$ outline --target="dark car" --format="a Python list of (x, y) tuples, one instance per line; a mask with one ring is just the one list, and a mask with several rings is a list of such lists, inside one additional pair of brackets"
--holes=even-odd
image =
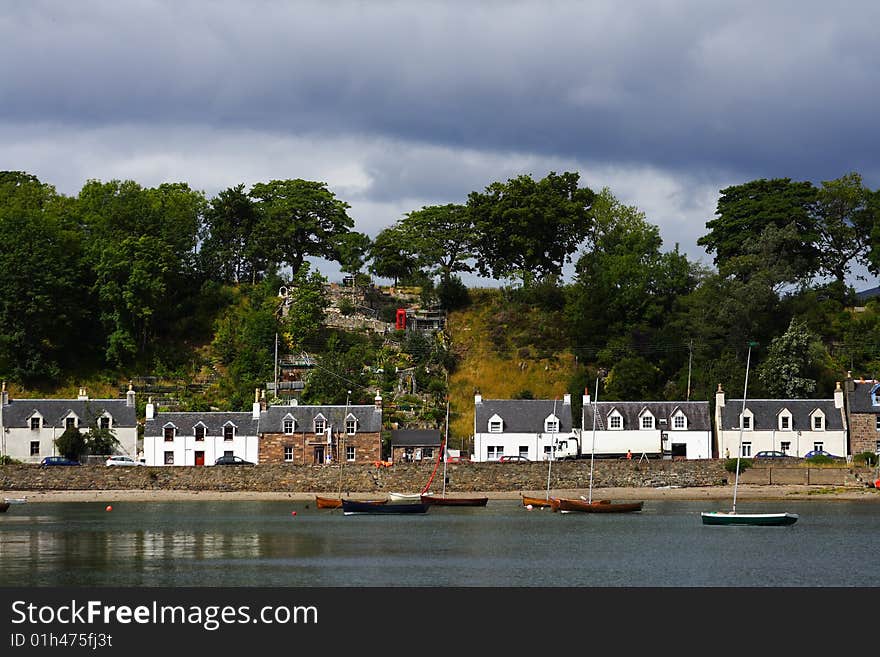
[(808, 459), (815, 456), (823, 456), (834, 459), (839, 459), (843, 457), (836, 456), (824, 450), (813, 450), (806, 453), (804, 457)]
[(65, 458), (61, 456), (49, 456), (42, 459), (40, 463), (41, 466), (78, 466), (82, 465), (78, 461)]
[(759, 459), (763, 459), (792, 458), (784, 452), (780, 451), (772, 450), (762, 451), (757, 452), (754, 458)]
[(504, 463), (529, 462), (529, 460), (527, 457), (519, 455), (503, 455), (499, 458), (499, 462)]
[(247, 461), (238, 456), (229, 455), (225, 455), (220, 457), (215, 460), (215, 465), (255, 465), (253, 462)]

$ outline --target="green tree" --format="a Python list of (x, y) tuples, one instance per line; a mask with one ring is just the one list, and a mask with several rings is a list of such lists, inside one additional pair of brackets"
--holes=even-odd
[(78, 460), (89, 452), (88, 440), (85, 434), (81, 433), (78, 428), (71, 426), (66, 428), (60, 436), (55, 439), (55, 446), (60, 455), (73, 460)]
[(815, 373), (825, 356), (825, 350), (818, 338), (808, 330), (805, 323), (793, 318), (785, 333), (772, 340), (766, 357), (756, 370), (765, 390), (774, 397), (793, 398), (807, 398), (816, 391)]
[(296, 276), (308, 256), (318, 257), (333, 261), (340, 260), (339, 244), (342, 238), (355, 224), (347, 213), (349, 205), (337, 199), (325, 183), (296, 179), (292, 180), (277, 180), (253, 185), (249, 195), (256, 201), (258, 217), (256, 229), (257, 238), (255, 244), (271, 266), (280, 267), (285, 264), (290, 267), (292, 276)]
[(403, 232), (399, 226), (395, 225), (380, 232), (372, 243), (370, 250), (370, 257), (372, 261), (369, 270), (376, 276), (392, 279), (395, 286), (401, 281), (407, 281), (419, 268), (418, 257), (410, 251)]
[(200, 235), (203, 242), (199, 251), (200, 261), (200, 268), (206, 277), (225, 283), (239, 283), (245, 281), (255, 282), (265, 272), (265, 262), (259, 253), (255, 243), (255, 232), (257, 221), (257, 214), (254, 201), (245, 191), (243, 183), (220, 192), (208, 205)]
[(326, 292), (327, 279), (316, 272), (309, 273), (309, 263), (305, 263), (288, 287), (289, 293), (286, 301), (287, 305), (282, 323), (285, 339), (285, 347), (290, 349), (310, 351), (314, 349), (323, 326), (325, 315), (329, 302)]
[(640, 356), (622, 358), (614, 364), (604, 382), (605, 400), (643, 400), (655, 398), (660, 381), (660, 371), (655, 365)]
[(467, 203), (476, 237), (475, 248), (478, 269), (482, 275), (497, 278), (519, 278), (527, 288), (534, 282), (547, 278), (559, 278), (564, 265), (589, 233), (592, 221), (591, 208), (595, 194), (588, 188), (578, 186), (579, 174), (568, 172), (559, 175), (552, 171), (544, 179), (536, 181), (526, 174), (505, 182), (493, 182), (482, 193), (474, 192), (469, 194)]
[(340, 266), (341, 271), (349, 274), (356, 275), (360, 273), (368, 257), (372, 242), (368, 236), (364, 234), (356, 232), (348, 232), (341, 235), (337, 241), (337, 249)]
[(853, 172), (835, 180), (823, 182), (818, 194), (815, 210), (817, 218), (818, 246), (820, 265), (819, 273), (833, 277), (839, 284), (844, 284), (854, 262), (860, 261), (867, 264), (868, 241), (871, 228), (880, 221), (880, 208), (871, 203), (873, 193), (863, 185), (860, 175)]
[(92, 426), (89, 430), (86, 436), (86, 440), (88, 453), (95, 455), (109, 455), (114, 453), (119, 446), (119, 442), (111, 429), (104, 429), (97, 426)]
[(410, 212), (396, 224), (403, 245), (417, 260), (419, 267), (433, 276), (439, 276), (441, 284), (448, 284), (452, 276), (459, 272), (469, 272), (474, 269), (467, 261), (474, 256), (473, 247), (475, 236), (467, 206), (452, 204), (434, 206), (426, 206), (419, 210)]
[[(770, 227), (776, 228), (776, 237), (785, 237), (775, 241), (772, 259), (764, 262), (771, 263), (777, 259), (796, 260), (799, 264), (798, 271), (790, 274), (794, 282), (812, 277), (819, 269), (819, 255), (816, 244), (818, 238), (813, 208), (817, 198), (817, 189), (810, 182), (794, 182), (787, 178), (769, 180), (761, 179), (723, 189), (717, 204), (716, 219), (707, 221), (706, 226), (709, 232), (697, 240), (698, 245), (704, 246), (709, 253), (715, 253), (714, 261), (721, 273), (728, 273), (727, 267), (732, 259), (750, 252), (746, 245), (749, 240), (755, 242), (766, 241), (765, 232)], [(748, 276), (752, 271), (741, 266), (735, 269), (740, 278)]]

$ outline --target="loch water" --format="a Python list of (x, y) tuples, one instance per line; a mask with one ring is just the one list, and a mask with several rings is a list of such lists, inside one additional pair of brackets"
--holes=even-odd
[(292, 501), (118, 502), (107, 512), (105, 502), (33, 503), (13, 506), (0, 517), (0, 586), (53, 587), (212, 587), (880, 587), (880, 569), (876, 568), (877, 541), (880, 536), (880, 503), (828, 500), (739, 502), (739, 512), (790, 511), (801, 516), (791, 527), (718, 527), (701, 525), (700, 511), (729, 510), (724, 502), (646, 501), (642, 512), (631, 514), (559, 514), (546, 509), (525, 509), (517, 500), (490, 500), (485, 508), (432, 507), (425, 515), (344, 515), (341, 510), (316, 509), (313, 502)]

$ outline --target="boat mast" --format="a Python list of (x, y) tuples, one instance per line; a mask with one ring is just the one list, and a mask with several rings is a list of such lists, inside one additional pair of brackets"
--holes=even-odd
[[(549, 500), (549, 495), (551, 476), (551, 469), (555, 451), (557, 433), (554, 434), (554, 438), (548, 458), (548, 470), (547, 481), (546, 500)], [(556, 405), (557, 399), (554, 399), (553, 415), (557, 422), (557, 431), (558, 433), (558, 418), (556, 418)]]
[(446, 494), (447, 466), (446, 449), (448, 444), (449, 432), (449, 399), (447, 395), (446, 406), (446, 411), (445, 434), (444, 440), (441, 446), (441, 453), (444, 465), (442, 494), (444, 498)]
[(594, 389), (595, 395), (593, 414), (592, 429), (591, 462), (590, 463), (589, 492), (588, 502), (592, 504), (593, 477), (595, 448), (596, 424), (598, 397), (598, 389), (600, 374), (601, 370), (597, 371), (596, 384)]
[(740, 462), (742, 451), (742, 446), (744, 418), (746, 403), (751, 348), (758, 344), (755, 342), (748, 342), (747, 364), (745, 374), (745, 379), (742, 406), (740, 417), (740, 421), (739, 444), (737, 452), (736, 471), (733, 499), (732, 513), (736, 513), (736, 503), (738, 484), (738, 480), (740, 472)]

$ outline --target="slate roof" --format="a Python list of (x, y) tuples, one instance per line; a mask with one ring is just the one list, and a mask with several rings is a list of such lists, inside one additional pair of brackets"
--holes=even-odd
[(560, 422), (559, 433), (570, 433), (572, 429), (572, 420), (571, 405), (558, 400), (513, 400), (483, 399), (481, 403), (475, 403), (477, 433), (487, 432), (488, 420), (497, 414), (503, 421), (503, 433), (544, 433), (544, 420), (555, 411)]
[(440, 431), (434, 430), (416, 429), (418, 430), (395, 430), (391, 432), (391, 447), (419, 447), (426, 446), (439, 447), (441, 443), (442, 439)]
[(8, 404), (2, 407), (3, 426), (13, 428), (29, 428), (28, 420), (35, 410), (44, 418), (44, 422), (49, 426), (63, 427), (65, 418), (72, 411), (80, 420), (80, 426), (90, 426), (106, 412), (112, 417), (113, 426), (117, 428), (136, 427), (136, 407), (127, 405), (126, 399), (36, 399), (22, 398), (20, 399), (10, 399)]
[(295, 432), (312, 432), (314, 420), (320, 413), (332, 427), (334, 431), (343, 431), (345, 424), (345, 419), (349, 413), (356, 418), (358, 423), (357, 432), (376, 433), (382, 431), (382, 410), (377, 411), (374, 405), (328, 406), (298, 405), (278, 406), (273, 405), (262, 411), (260, 421), (260, 431), (264, 433), (283, 433), (283, 419), (289, 414), (294, 417), (296, 424)]
[[(655, 418), (655, 429), (674, 431), (672, 418), (680, 409), (688, 419), (686, 431), (710, 431), (712, 426), (708, 401), (601, 401), (594, 405), (598, 406), (598, 417), (597, 428), (608, 429), (608, 416), (613, 410), (617, 410), (623, 418), (623, 430), (639, 429), (641, 425), (640, 418), (644, 410), (648, 410)], [(593, 425), (593, 413), (594, 403), (583, 406), (584, 430), (591, 430)], [(666, 424), (659, 423), (659, 419), (666, 419)]]
[[(778, 427), (777, 415), (784, 409), (790, 410), (792, 417), (792, 430), (811, 431), (810, 414), (817, 409), (821, 409), (825, 416), (825, 429), (832, 431), (844, 429), (841, 409), (835, 408), (834, 399), (798, 399), (780, 400), (748, 399), (745, 408), (753, 414), (753, 430), (769, 430)], [(721, 413), (722, 430), (739, 429), (739, 417), (742, 410), (743, 399), (731, 399), (727, 401)]]
[(851, 413), (865, 413), (876, 414), (880, 413), (880, 406), (875, 406), (872, 402), (871, 390), (876, 386), (880, 386), (880, 382), (872, 381), (854, 381), (854, 390), (850, 393), (848, 398), (849, 408)]
[(176, 427), (179, 435), (194, 435), (194, 428), (200, 421), (207, 427), (206, 432), (207, 436), (222, 436), (224, 426), (231, 421), (236, 428), (236, 434), (240, 436), (257, 436), (259, 429), (259, 421), (254, 419), (251, 412), (158, 412), (154, 418), (146, 421), (145, 426), (144, 437), (161, 437), (165, 426), (170, 423)]

